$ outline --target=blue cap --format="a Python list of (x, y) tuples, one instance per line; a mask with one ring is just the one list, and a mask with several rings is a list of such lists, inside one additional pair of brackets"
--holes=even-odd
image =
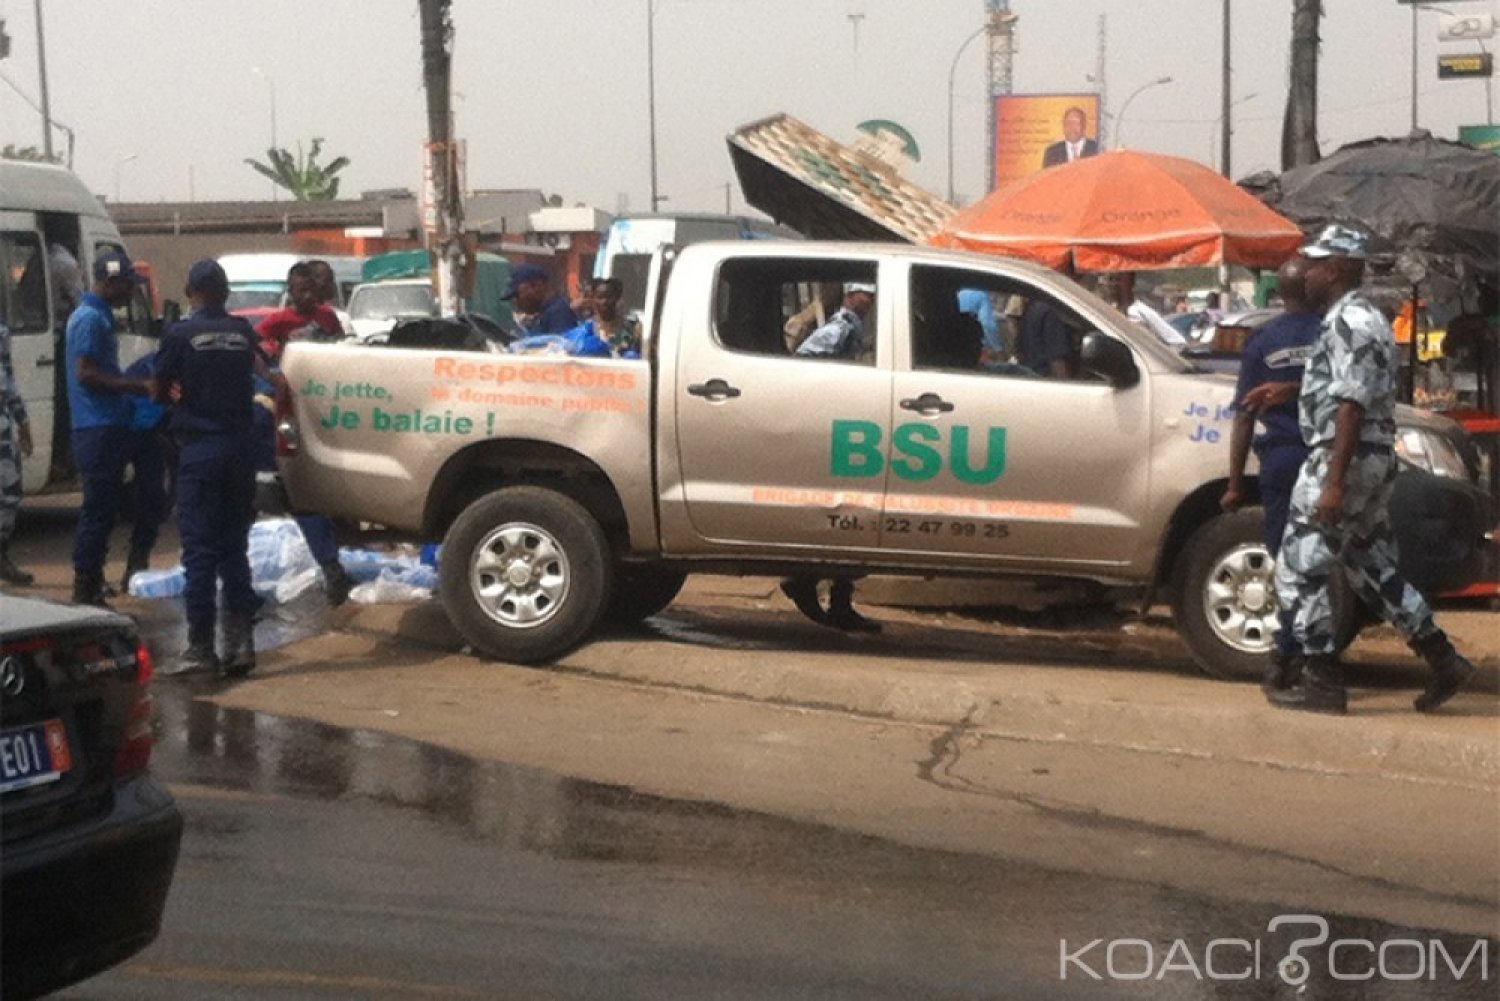
[(188, 290), (212, 294), (227, 295), (229, 288), (227, 276), (221, 265), (214, 259), (203, 259), (195, 263), (189, 271), (186, 284)]
[(536, 281), (551, 282), (550, 272), (544, 267), (534, 264), (522, 264), (512, 268), (510, 272), (508, 289), (501, 299), (509, 300), (514, 298), (520, 285)]
[(101, 282), (109, 279), (116, 278), (139, 282), (145, 279), (137, 273), (130, 258), (123, 251), (113, 250), (101, 253), (95, 260), (93, 266), (94, 279)]
[(1368, 256), (1371, 234), (1367, 231), (1350, 225), (1336, 223), (1325, 227), (1314, 241), (1301, 248), (1301, 253), (1305, 258), (1320, 259), (1338, 256), (1364, 261)]

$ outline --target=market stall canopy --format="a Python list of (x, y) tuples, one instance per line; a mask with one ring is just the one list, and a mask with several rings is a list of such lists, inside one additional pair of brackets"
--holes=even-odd
[(1500, 156), (1460, 143), (1445, 141), (1421, 131), (1403, 139), (1376, 138), (1347, 145), (1318, 163), (1293, 169), (1281, 175), (1262, 195), (1267, 202), (1311, 232), (1332, 221), (1359, 223), (1389, 243), (1396, 253), (1396, 268), (1412, 281), (1425, 281), (1439, 275), (1458, 282), (1500, 274)]
[(905, 179), (895, 167), (870, 154), (839, 143), (789, 115), (780, 114), (743, 126), (727, 137), (731, 158), (746, 202), (782, 224), (812, 239), (847, 239), (923, 243), (954, 213), (953, 205)]
[(929, 241), (934, 244), (1030, 259), (1058, 269), (1070, 263), (1077, 271), (1132, 271), (1231, 263), (1254, 267), (1276, 267), (1299, 249), (1304, 237), (1298, 226), (1209, 168), (1190, 159), (1121, 149), (1047, 168), (1000, 189), (957, 214)]

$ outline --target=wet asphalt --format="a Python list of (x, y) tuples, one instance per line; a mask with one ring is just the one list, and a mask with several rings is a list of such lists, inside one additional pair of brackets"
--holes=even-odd
[[(1277, 967), (1293, 937), (1311, 932), (1296, 925), (1271, 933), (1268, 922), (1297, 908), (1220, 901), (1122, 880), (1104, 880), (990, 859), (928, 850), (705, 802), (667, 799), (502, 762), (484, 761), (401, 737), (216, 706), (212, 678), (167, 675), (156, 685), (158, 742), (153, 770), (175, 792), (188, 824), (161, 938), (141, 956), (60, 996), (72, 999), (327, 998), (910, 998), (1494, 997), (1496, 948), (1489, 942), (1490, 979), (1439, 977), (1410, 950), (1388, 953), (1388, 970), (1422, 977), (1401, 983), (1337, 982), (1315, 963), (1301, 995)], [(1474, 941), (1331, 914), (1331, 938), (1441, 940), (1457, 960)], [(286, 617), (285, 641), (318, 627), (315, 612)], [(175, 618), (166, 614), (146, 627), (168, 646)], [(1210, 977), (1208, 943), (1218, 937), (1255, 944), (1220, 948)], [(1097, 939), (1101, 941), (1065, 965), (1061, 957)]]

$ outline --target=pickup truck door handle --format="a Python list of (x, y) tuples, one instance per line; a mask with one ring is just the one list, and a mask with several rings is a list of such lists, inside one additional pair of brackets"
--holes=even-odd
[(690, 384), (687, 388), (688, 394), (716, 401), (739, 397), (743, 394), (740, 389), (729, 384), (721, 378), (714, 378), (704, 383)]
[(902, 409), (918, 412), (929, 416), (939, 413), (953, 412), (955, 405), (944, 400), (936, 394), (929, 392), (915, 398), (908, 398), (900, 400), (899, 405)]
[(36, 358), (36, 365), (38, 368), (45, 367), (52, 367), (54, 364), (54, 358), (51, 356), (45, 356)]

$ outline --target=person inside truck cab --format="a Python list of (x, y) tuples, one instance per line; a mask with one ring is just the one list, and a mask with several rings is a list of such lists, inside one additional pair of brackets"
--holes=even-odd
[(842, 306), (829, 320), (808, 336), (796, 350), (797, 356), (851, 360), (859, 358), (864, 351), (864, 322), (874, 302), (876, 288), (873, 283), (849, 282), (844, 285), (844, 297)]
[(1015, 361), (1043, 378), (1072, 379), (1077, 376), (1079, 359), (1072, 335), (1063, 313), (1057, 305), (1044, 297), (1031, 297), (1027, 302), (1022, 314), (1015, 349)]

